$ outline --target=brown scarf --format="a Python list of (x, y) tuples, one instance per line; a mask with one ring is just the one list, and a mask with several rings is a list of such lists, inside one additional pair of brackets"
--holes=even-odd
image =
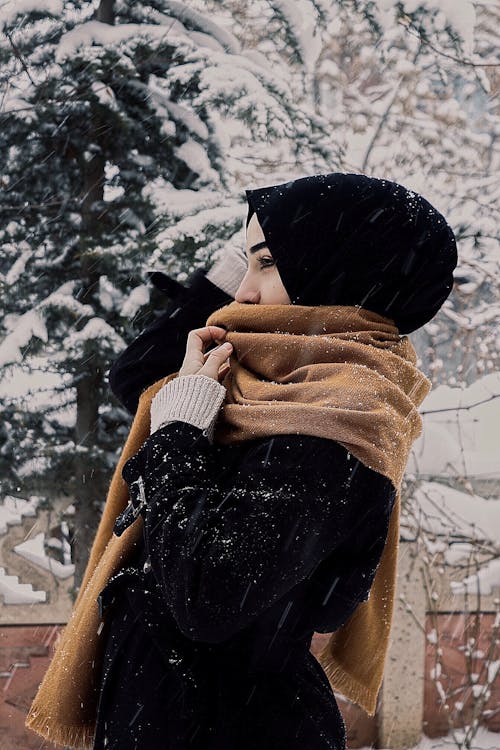
[[(407, 336), (400, 337), (392, 320), (356, 306), (251, 305), (233, 302), (210, 314), (206, 325), (225, 325), (234, 348), (230, 358), (231, 369), (223, 381), (228, 391), (215, 426), (215, 441), (223, 444), (278, 434), (308, 434), (336, 440), (367, 466), (389, 478), (397, 491), (386, 543), (368, 599), (360, 603), (347, 622), (333, 633), (318, 658), (333, 687), (373, 716), (384, 669), (393, 614), (397, 566), (401, 483), (413, 441), (422, 433), (422, 419), (417, 409), (432, 388), (429, 380), (416, 366), (416, 353)], [(92, 748), (107, 623), (100, 621), (96, 599), (110, 577), (125, 565), (131, 554), (142, 542), (142, 519), (141, 515), (119, 538), (111, 533), (116, 519), (128, 502), (127, 486), (120, 474), (125, 462), (138, 451), (150, 433), (150, 402), (161, 386), (179, 374), (174, 372), (142, 392), (130, 432), (114, 473), (80, 590), (70, 619), (57, 641), (55, 652), (27, 716), (26, 725), (49, 740), (76, 748)]]

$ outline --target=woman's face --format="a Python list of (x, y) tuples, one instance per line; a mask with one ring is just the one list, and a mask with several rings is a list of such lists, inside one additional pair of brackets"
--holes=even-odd
[(248, 223), (246, 238), (246, 252), (248, 260), (248, 268), (234, 297), (235, 301), (242, 303), (265, 304), (292, 304), (289, 296), (283, 284), (275, 262), (267, 246), (252, 252), (253, 246), (259, 243), (265, 242), (264, 234), (255, 212)]

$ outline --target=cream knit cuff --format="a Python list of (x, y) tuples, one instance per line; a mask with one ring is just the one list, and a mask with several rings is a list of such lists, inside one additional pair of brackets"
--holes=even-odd
[(210, 269), (205, 274), (206, 278), (225, 292), (230, 296), (234, 298), (236, 292), (247, 270), (248, 264), (246, 257), (243, 253), (230, 251), (225, 251), (214, 263)]
[(160, 388), (151, 403), (151, 420), (150, 435), (154, 432), (170, 422), (180, 420), (205, 430), (208, 438), (212, 444), (215, 424), (219, 411), (226, 394), (226, 387), (213, 378), (202, 374), (191, 374), (176, 377)]

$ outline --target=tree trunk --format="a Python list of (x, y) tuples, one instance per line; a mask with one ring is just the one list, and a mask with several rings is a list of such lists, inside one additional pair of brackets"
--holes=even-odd
[[(74, 459), (75, 491), (75, 534), (74, 555), (75, 573), (74, 586), (78, 589), (81, 583), (99, 520), (98, 504), (102, 497), (102, 488), (103, 484), (101, 476), (97, 476), (92, 466), (92, 461), (86, 453), (76, 453)], [(97, 439), (98, 413), (101, 374), (91, 367), (77, 384), (77, 417), (75, 435), (75, 441), (78, 446), (90, 447), (96, 443)]]
[[(81, 584), (94, 538), (100, 518), (99, 508), (107, 483), (102, 471), (96, 470), (91, 457), (86, 453), (76, 452), (74, 458), (75, 494), (75, 534), (74, 555), (75, 571), (74, 586), (77, 591)], [(94, 153), (83, 169), (81, 276), (82, 290), (78, 300), (83, 303), (92, 304), (99, 286), (100, 270), (98, 266), (99, 260), (86, 253), (85, 245), (90, 238), (97, 235), (97, 223), (99, 219), (95, 211), (94, 204), (103, 200), (105, 177), (105, 160), (101, 153)], [(84, 362), (84, 370), (76, 382), (77, 398), (77, 413), (75, 433), (75, 442), (77, 446), (91, 447), (97, 444), (100, 395), (103, 391), (102, 386), (103, 368), (98, 358), (94, 356)], [(102, 0), (96, 12), (96, 20), (113, 25), (114, 21), (114, 0)], [(94, 117), (89, 124), (90, 129), (99, 134), (99, 123)], [(100, 143), (97, 135), (94, 142)]]

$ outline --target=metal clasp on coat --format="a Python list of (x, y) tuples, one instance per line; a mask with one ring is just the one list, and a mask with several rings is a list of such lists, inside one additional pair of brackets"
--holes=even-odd
[(128, 504), (123, 512), (117, 516), (113, 530), (113, 533), (117, 536), (121, 536), (126, 529), (135, 521), (147, 503), (144, 486), (143, 478), (139, 475), (138, 479), (131, 483), (130, 488), (131, 493), (133, 486), (137, 484), (139, 489), (139, 502), (134, 504), (134, 498), (132, 495)]

